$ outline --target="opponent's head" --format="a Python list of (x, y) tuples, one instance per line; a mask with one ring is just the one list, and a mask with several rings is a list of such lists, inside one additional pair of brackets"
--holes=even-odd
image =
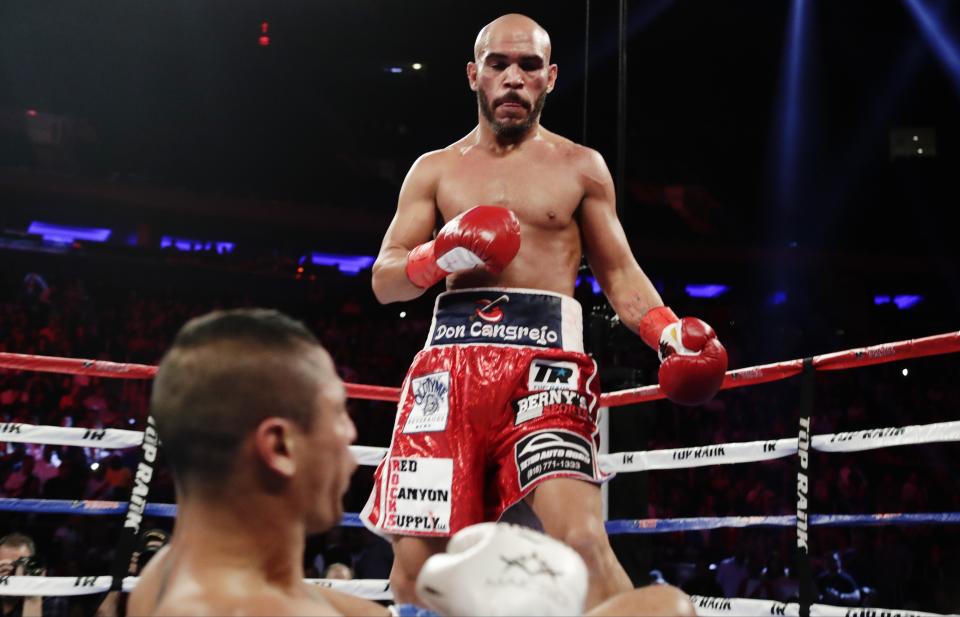
[(221, 499), (242, 491), (241, 498), (276, 497), (283, 499), (291, 512), (301, 512), (309, 529), (317, 532), (334, 524), (343, 515), (342, 499), (356, 465), (347, 447), (357, 435), (345, 408), (345, 391), (331, 360), (316, 338), (300, 323), (274, 310), (247, 309), (212, 313), (190, 321), (181, 329), (160, 365), (152, 390), (151, 408), (181, 499)]
[(477, 93), (479, 112), (497, 136), (504, 139), (517, 139), (538, 123), (547, 95), (554, 87), (557, 75), (557, 65), (550, 64), (551, 44), (548, 33), (531, 18), (518, 14), (508, 14), (500, 17), (485, 26), (477, 36), (474, 49), (474, 61), (467, 64), (467, 74), (471, 90)]

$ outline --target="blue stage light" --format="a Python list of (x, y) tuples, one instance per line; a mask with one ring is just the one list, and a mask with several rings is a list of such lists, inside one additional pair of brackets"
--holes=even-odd
[(956, 92), (960, 97), (960, 45), (951, 38), (951, 33), (939, 20), (933, 9), (920, 0), (904, 0), (914, 17), (923, 35), (946, 70)]
[(340, 272), (349, 275), (356, 275), (362, 270), (371, 267), (375, 261), (375, 256), (353, 255), (331, 254), (315, 252), (311, 254), (311, 261), (314, 265), (323, 266), (336, 266)]
[(164, 249), (171, 247), (184, 252), (214, 252), (218, 254), (231, 254), (236, 247), (236, 243), (225, 241), (213, 241), (171, 237), (169, 236), (162, 236), (159, 248)]
[(112, 232), (110, 229), (66, 226), (34, 221), (28, 228), (28, 233), (40, 235), (47, 241), (65, 243), (71, 243), (77, 240), (82, 240), (94, 242), (104, 242), (108, 240)]
[(697, 285), (688, 285), (684, 288), (688, 296), (696, 298), (712, 298), (720, 296), (727, 292), (730, 288), (726, 285), (718, 284), (699, 284)]
[(575, 288), (578, 288), (585, 280), (590, 284), (592, 293), (595, 295), (599, 295), (603, 293), (600, 285), (598, 281), (592, 276), (578, 276), (575, 281)]
[(914, 306), (923, 300), (923, 297), (919, 295), (898, 295), (893, 298), (894, 305), (895, 303), (899, 310), (906, 310)]

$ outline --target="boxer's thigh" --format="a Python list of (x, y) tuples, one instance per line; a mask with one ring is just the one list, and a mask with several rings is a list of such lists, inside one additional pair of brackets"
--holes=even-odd
[(459, 529), (483, 520), (483, 454), (472, 445), (474, 431), (470, 418), (470, 374), (465, 370), (458, 351), (452, 346), (425, 350), (418, 355), (405, 380), (389, 453), (378, 470), (373, 493), (364, 514), (365, 524), (376, 532), (393, 536), (412, 536), (418, 538), (446, 538)]
[(600, 487), (595, 484), (581, 480), (569, 478), (553, 478), (541, 482), (525, 499), (539, 519), (545, 532), (552, 537), (565, 541), (577, 548), (581, 544), (607, 543), (602, 511), (602, 499)]
[(405, 578), (414, 581), (428, 558), (445, 550), (449, 538), (422, 537), (412, 536), (396, 536), (392, 538), (394, 554), (394, 569), (399, 569)]
[[(502, 420), (497, 437), (498, 445), (493, 457), (496, 464), (495, 503), (494, 515), (500, 514), (548, 482), (555, 487), (547, 491), (551, 502), (562, 500), (567, 492), (581, 499), (580, 493), (587, 493), (591, 497), (578, 505), (568, 504), (568, 509), (576, 506), (578, 514), (599, 506), (599, 489), (596, 485), (607, 477), (600, 471), (597, 458), (598, 442), (596, 408), (599, 391), (595, 376), (595, 363), (583, 354), (538, 350), (530, 356), (524, 379), (514, 392), (510, 402), (502, 412)], [(578, 481), (553, 484), (558, 478)], [(563, 488), (586, 482), (583, 487)], [(552, 496), (555, 492), (560, 494), (555, 500)]]

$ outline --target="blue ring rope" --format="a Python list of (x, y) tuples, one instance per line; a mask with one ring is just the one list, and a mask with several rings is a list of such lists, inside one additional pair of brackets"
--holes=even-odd
[[(738, 527), (790, 527), (795, 525), (796, 517), (792, 515), (770, 516), (701, 517), (691, 518), (614, 520), (605, 523), (609, 535), (629, 534), (650, 534)], [(860, 527), (864, 526), (936, 524), (960, 524), (960, 512), (933, 512), (926, 513), (868, 514), (812, 514), (810, 523), (815, 526), (843, 526)], [(125, 513), (127, 502), (105, 501), (0, 498), (0, 511), (14, 512), (84, 515), (113, 515)], [(176, 504), (147, 503), (145, 515), (171, 518), (176, 515)], [(346, 513), (340, 524), (345, 527), (363, 527), (358, 513)]]

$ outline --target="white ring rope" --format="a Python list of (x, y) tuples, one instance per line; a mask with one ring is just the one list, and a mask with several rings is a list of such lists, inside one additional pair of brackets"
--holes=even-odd
[[(109, 591), (112, 578), (108, 576), (73, 577), (8, 576), (0, 578), (0, 595), (11, 596), (74, 596), (91, 595)], [(771, 600), (690, 596), (700, 617), (736, 615), (751, 616), (784, 615), (794, 617), (799, 616), (799, 605), (795, 603), (783, 603)], [(393, 597), (387, 580), (370, 579), (339, 580), (335, 579), (305, 579), (306, 583), (328, 587), (359, 597), (371, 600), (391, 601)], [(819, 604), (812, 604), (810, 615), (817, 617), (950, 617), (935, 613), (883, 608), (843, 607)], [(124, 577), (123, 592), (131, 592), (138, 583), (139, 577)]]
[[(612, 453), (600, 456), (600, 464), (605, 472), (632, 472), (686, 468), (771, 460), (797, 454), (798, 438), (718, 444), (705, 446), (644, 451)], [(930, 443), (960, 441), (960, 420), (930, 424), (870, 429), (812, 436), (812, 449), (824, 452), (852, 452), (889, 447)], [(92, 429), (45, 426), (11, 423), (0, 423), (0, 441), (105, 448), (126, 448), (139, 446), (143, 432), (118, 429)], [(351, 446), (351, 452), (359, 465), (376, 466), (387, 453), (387, 449), (369, 446)]]
[[(798, 449), (798, 438), (785, 438), (776, 440), (744, 442), (638, 452), (613, 453), (601, 458), (601, 467), (608, 472), (635, 472), (649, 470), (662, 470), (770, 460), (795, 455)], [(898, 446), (942, 442), (960, 441), (960, 420), (933, 424), (882, 428), (830, 434), (814, 435), (811, 441), (811, 448), (824, 452), (851, 452)]]
[[(731, 615), (753, 617), (780, 615), (791, 617), (799, 617), (799, 603), (786, 603), (762, 599), (734, 598), (723, 598), (699, 596), (690, 596), (699, 617), (722, 617)], [(906, 610), (869, 607), (844, 607), (814, 603), (810, 605), (810, 617), (950, 617), (935, 613)]]
[[(75, 596), (90, 595), (109, 591), (113, 578), (109, 576), (52, 577), (34, 576), (0, 576), (0, 596)], [(363, 598), (374, 600), (392, 600), (388, 580), (367, 579), (341, 580), (335, 579), (305, 579), (306, 583), (328, 587)], [(124, 577), (123, 592), (130, 592), (136, 587), (139, 577)]]

